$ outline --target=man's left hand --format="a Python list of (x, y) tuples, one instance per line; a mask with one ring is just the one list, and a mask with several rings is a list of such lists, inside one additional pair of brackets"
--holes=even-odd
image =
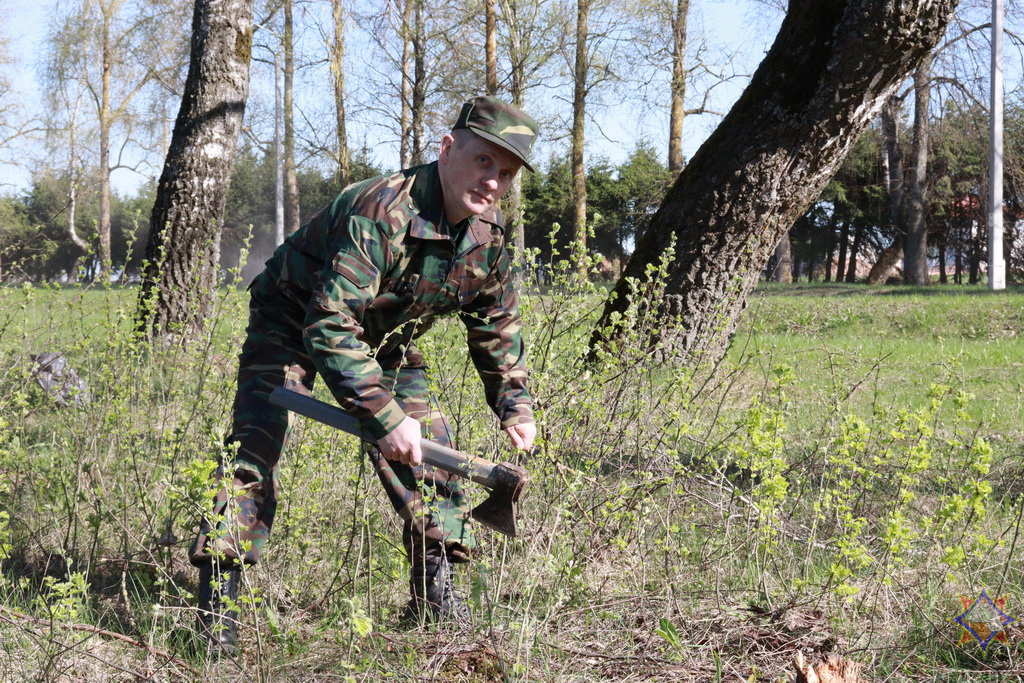
[(504, 430), (508, 435), (517, 449), (525, 451), (530, 451), (533, 447), (536, 434), (536, 426), (533, 422), (509, 426)]

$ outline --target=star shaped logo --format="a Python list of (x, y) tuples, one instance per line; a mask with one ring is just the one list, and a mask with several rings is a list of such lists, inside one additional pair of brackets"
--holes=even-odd
[(964, 611), (954, 619), (963, 629), (960, 640), (961, 644), (977, 641), (984, 653), (993, 639), (1007, 644), (1006, 626), (1017, 620), (1004, 613), (1008, 596), (1001, 597), (992, 600), (983, 589), (977, 599), (959, 595)]

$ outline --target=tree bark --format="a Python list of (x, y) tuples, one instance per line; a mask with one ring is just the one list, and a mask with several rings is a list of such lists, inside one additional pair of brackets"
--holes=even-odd
[(842, 282), (846, 266), (847, 253), (849, 246), (849, 236), (850, 220), (847, 219), (842, 222), (839, 235), (839, 250), (838, 259), (835, 272), (835, 282)]
[(880, 112), (883, 138), (883, 156), (882, 161), (885, 185), (890, 199), (890, 219), (894, 225), (898, 222), (898, 217), (902, 210), (904, 179), (901, 148), (899, 144), (898, 117), (900, 109), (900, 99), (894, 95), (890, 95), (887, 99)]
[(201, 332), (210, 313), (212, 293), (217, 281), (221, 222), (224, 214), (232, 166), (248, 93), (248, 78), (252, 39), (252, 0), (195, 0), (189, 67), (184, 93), (158, 189), (150, 223), (150, 234), (146, 249), (146, 265), (137, 316), (139, 330), (158, 338), (192, 340)]
[(97, 227), (99, 246), (100, 280), (109, 281), (112, 267), (111, 229), (110, 146), (110, 136), (113, 123), (111, 108), (111, 72), (113, 68), (114, 52), (111, 37), (111, 24), (119, 3), (115, 2), (107, 4), (99, 3), (102, 16), (101, 39), (101, 78), (98, 114), (100, 154), (99, 165), (99, 213)]
[(680, 174), (638, 245), (622, 279), (618, 282), (595, 329), (591, 347), (595, 350), (622, 333), (622, 325), (613, 323), (628, 306), (630, 281), (644, 281), (646, 266), (657, 263), (671, 243), (675, 243), (664, 296), (640, 304), (654, 307), (665, 324), (650, 332), (648, 340), (664, 354), (698, 354), (713, 360), (723, 354), (748, 296), (780, 238), (818, 195), (885, 100), (938, 42), (955, 7), (955, 0), (923, 0), (912, 3), (895, 3), (890, 0), (851, 0), (827, 3), (814, 0), (792, 0), (774, 44), (735, 106)]
[(969, 263), (969, 276), (968, 283), (973, 285), (980, 281), (980, 265), (983, 251), (981, 247), (980, 231), (973, 227), (970, 244)]
[(275, 79), (275, 119), (274, 142), (275, 198), (275, 246), (279, 246), (283, 243), (287, 233), (285, 215), (285, 176), (284, 131), (283, 76), (282, 57), (276, 53), (274, 57)]
[(881, 252), (872, 267), (866, 280), (868, 285), (876, 285), (886, 282), (903, 256), (903, 249), (905, 230), (904, 221), (906, 214), (904, 210), (904, 173), (897, 120), (900, 109), (900, 100), (894, 95), (890, 95), (880, 111), (883, 139), (883, 151), (882, 162), (885, 185), (888, 191), (889, 201), (889, 220), (895, 235), (892, 243)]
[(77, 135), (77, 120), (80, 101), (76, 100), (75, 104), (70, 113), (68, 166), (69, 178), (68, 206), (67, 215), (67, 231), (69, 239), (81, 254), (73, 262), (68, 277), (69, 283), (74, 283), (78, 281), (81, 260), (90, 252), (90, 246), (86, 240), (79, 236), (76, 229), (78, 186), (79, 176), (78, 172)]
[[(823, 280), (826, 282), (831, 282), (832, 274), (832, 267), (835, 255), (836, 241), (836, 230), (839, 220), (837, 212), (833, 210), (830, 217), (826, 234), (826, 248), (824, 253), (823, 270)], [(813, 266), (808, 268), (808, 282), (813, 281), (815, 274)]]
[(497, 66), (497, 0), (485, 0), (485, 34), (486, 94), (490, 96), (496, 96), (498, 87)]
[(685, 65), (689, 0), (677, 0), (676, 16), (673, 23), (674, 43), (671, 88), (671, 99), (668, 156), (668, 167), (673, 181), (677, 178), (683, 167), (682, 136), (685, 113), (686, 72)]
[(300, 210), (295, 158), (294, 88), (295, 61), (294, 57), (293, 0), (284, 0), (284, 28), (283, 37), (284, 59), (284, 154), (285, 232), (290, 235), (300, 228)]
[(867, 278), (866, 283), (870, 285), (883, 284), (892, 276), (904, 254), (901, 236), (897, 236), (892, 243), (881, 252), (872, 267)]
[(947, 247), (944, 238), (940, 243), (938, 249), (939, 277), (939, 284), (948, 284), (947, 267), (947, 260), (946, 255)]
[(344, 0), (332, 0), (332, 13), (334, 28), (334, 36), (330, 51), (331, 68), (333, 79), (336, 121), (338, 174), (337, 184), (339, 188), (347, 186), (351, 175), (351, 167), (349, 151), (347, 144), (345, 100), (344, 58), (345, 54), (345, 39), (344, 35), (345, 13)]
[(575, 47), (573, 114), (571, 137), (571, 169), (573, 184), (573, 200), (574, 204), (573, 227), (574, 231), (572, 252), (574, 261), (582, 272), (587, 251), (587, 225), (586, 212), (587, 196), (584, 160), (585, 130), (585, 111), (589, 65), (587, 52), (588, 44), (588, 20), (591, 0), (577, 0), (577, 17)]
[(850, 250), (848, 268), (847, 266), (845, 281), (848, 283), (855, 283), (857, 275), (857, 260), (860, 249), (862, 245), (865, 229), (864, 225), (862, 221), (858, 221), (856, 229), (853, 243)]
[[(514, 262), (518, 267), (513, 273), (513, 279), (516, 284), (522, 283), (531, 265), (527, 262), (525, 252), (525, 239), (523, 215), (523, 198), (522, 187), (523, 175), (526, 171), (521, 169), (516, 175), (506, 196), (502, 202), (505, 224), (511, 232)], [(512, 98), (512, 105), (522, 110), (524, 104), (524, 96), (522, 91), (513, 89)]]
[(403, 46), (401, 62), (401, 109), (399, 125), (400, 129), (400, 164), (402, 168), (407, 168), (413, 165), (412, 125), (411, 125), (413, 69), (413, 44), (412, 35), (413, 7), (419, 0), (405, 0), (402, 6), (402, 36)]
[[(503, 5), (509, 41), (508, 55), (510, 63), (510, 95), (512, 105), (522, 110), (525, 104), (526, 74), (526, 64), (527, 58), (524, 52), (524, 44), (523, 28), (520, 23), (518, 11), (518, 0), (511, 0)], [(531, 265), (525, 261), (525, 238), (523, 220), (522, 182), (525, 171), (521, 170), (516, 176), (502, 204), (505, 223), (511, 229), (514, 262), (518, 267), (513, 273), (513, 278), (516, 284), (522, 283)]]
[(774, 258), (775, 264), (771, 277), (772, 281), (776, 282), (789, 284), (793, 282), (793, 277), (792, 246), (788, 231), (780, 241), (775, 250)]
[(963, 240), (958, 237), (956, 243), (954, 254), (954, 283), (958, 285), (963, 285), (963, 259), (964, 247)]
[(906, 217), (906, 239), (904, 265), (904, 280), (906, 284), (922, 286), (930, 284), (927, 260), (926, 190), (929, 135), (929, 113), (931, 68), (932, 56), (930, 52), (922, 61), (914, 75), (915, 107), (913, 151), (914, 162), (911, 173), (910, 192), (905, 205)]
[(412, 164), (417, 165), (425, 163), (426, 142), (425, 137), (425, 127), (427, 75), (426, 30), (424, 12), (424, 0), (414, 0), (412, 48), (413, 52), (414, 78), (412, 85), (411, 119), (412, 133)]

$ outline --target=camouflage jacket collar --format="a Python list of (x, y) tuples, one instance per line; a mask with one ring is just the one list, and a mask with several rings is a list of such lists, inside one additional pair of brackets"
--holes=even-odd
[(475, 245), (491, 243), (493, 230), (504, 232), (501, 222), (500, 213), (496, 208), (478, 216), (472, 216), (464, 221), (465, 225), (450, 226), (444, 216), (444, 202), (443, 191), (436, 162), (427, 164), (409, 169), (406, 173), (414, 175), (414, 180), (409, 196), (413, 203), (414, 214), (409, 222), (409, 235), (418, 239), (433, 240), (457, 240), (466, 230)]

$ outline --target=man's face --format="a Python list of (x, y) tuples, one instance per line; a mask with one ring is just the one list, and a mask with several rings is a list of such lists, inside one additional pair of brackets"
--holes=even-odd
[(522, 163), (516, 156), (502, 148), (487, 141), (467, 129), (459, 129), (442, 137), (438, 166), (444, 195), (445, 209), (448, 221), (453, 225), (470, 216), (482, 214), (495, 206), (511, 184)]

